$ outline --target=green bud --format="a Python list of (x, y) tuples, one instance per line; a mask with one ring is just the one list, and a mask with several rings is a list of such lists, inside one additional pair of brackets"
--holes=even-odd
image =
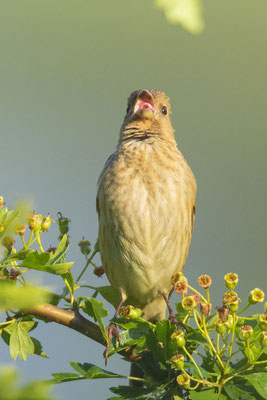
[(2, 239), (1, 244), (8, 250), (10, 250), (13, 246), (15, 242), (14, 238), (11, 236), (6, 236)]
[(257, 288), (255, 288), (255, 289), (251, 291), (249, 296), (248, 300), (250, 304), (255, 304), (259, 302), (263, 302), (264, 300), (264, 292), (261, 290)]
[(182, 348), (183, 347), (185, 346), (185, 341), (184, 332), (182, 330), (178, 330), (178, 331), (173, 332), (171, 336), (171, 339), (176, 341), (177, 346)]
[(90, 253), (91, 249), (90, 247), (91, 245), (90, 241), (86, 240), (81, 240), (78, 244), (80, 248), (81, 253), (85, 255), (88, 255)]
[(230, 290), (234, 289), (238, 282), (238, 275), (234, 273), (229, 273), (224, 276), (224, 277), (226, 288)]
[(142, 316), (142, 310), (138, 308), (136, 308), (130, 305), (127, 306), (123, 307), (122, 306), (120, 313), (121, 317), (123, 317), (129, 319), (136, 319)]
[(27, 219), (28, 224), (29, 228), (35, 232), (40, 231), (41, 229), (42, 220), (42, 216), (40, 214), (36, 214), (32, 213), (32, 215), (28, 218)]
[(221, 321), (223, 320), (218, 320), (217, 322), (216, 320), (215, 327), (216, 331), (221, 334), (223, 334), (225, 332), (227, 327), (226, 322)]
[(171, 360), (172, 364), (178, 369), (183, 369), (184, 367), (184, 356), (181, 354), (177, 354), (173, 356), (172, 355)]
[(4, 204), (5, 204), (4, 199), (1, 195), (0, 198), (0, 207), (1, 209)]
[(267, 314), (261, 314), (259, 317), (259, 325), (262, 331), (267, 331)]
[(57, 222), (59, 226), (60, 233), (63, 235), (68, 233), (69, 229), (69, 223), (71, 222), (70, 219), (63, 217), (61, 213), (58, 213), (59, 217), (57, 221)]
[(190, 386), (190, 376), (187, 374), (180, 374), (179, 376), (178, 374), (177, 381), (178, 385), (179, 385), (185, 388), (189, 388)]
[(240, 329), (241, 334), (244, 339), (249, 339), (253, 334), (253, 328), (249, 325), (243, 325), (245, 326), (241, 326)]
[(228, 307), (231, 312), (236, 312), (238, 309), (239, 305), (239, 301), (237, 300), (233, 302), (228, 304)]
[(50, 217), (49, 213), (48, 216), (43, 216), (41, 226), (41, 230), (44, 232), (48, 231), (49, 227), (50, 229), (51, 222), (53, 222), (55, 221), (51, 218)]

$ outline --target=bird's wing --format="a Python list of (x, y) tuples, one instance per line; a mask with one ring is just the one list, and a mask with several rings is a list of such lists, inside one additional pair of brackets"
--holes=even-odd
[(98, 179), (97, 186), (98, 184), (98, 190), (96, 200), (96, 209), (98, 214), (98, 218), (100, 215), (100, 208), (99, 193), (99, 189), (101, 185), (101, 182), (105, 175), (107, 171), (113, 164), (113, 163), (117, 157), (117, 152), (113, 153), (112, 153), (107, 160), (101, 173)]

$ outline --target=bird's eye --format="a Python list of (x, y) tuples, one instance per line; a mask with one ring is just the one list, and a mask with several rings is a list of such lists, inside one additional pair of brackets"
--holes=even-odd
[(161, 111), (163, 115), (167, 115), (168, 111), (166, 106), (163, 106), (161, 109)]
[(127, 115), (130, 109), (130, 106), (127, 106), (126, 111)]

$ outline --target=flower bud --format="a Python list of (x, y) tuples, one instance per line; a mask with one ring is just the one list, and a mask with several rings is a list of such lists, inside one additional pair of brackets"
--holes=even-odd
[(226, 322), (223, 322), (223, 321), (219, 319), (220, 320), (216, 321), (215, 326), (215, 330), (216, 328), (217, 333), (222, 334), (225, 332), (227, 327)]
[(264, 347), (267, 346), (267, 331), (262, 331), (261, 345)]
[(199, 302), (200, 312), (204, 315), (208, 315), (210, 313), (212, 306), (210, 303), (206, 303), (206, 302), (201, 301)]
[(252, 336), (253, 332), (253, 328), (249, 325), (244, 325), (240, 327), (240, 331), (242, 336), (244, 339), (248, 339)]
[(184, 356), (181, 354), (175, 354), (175, 355), (170, 358), (172, 359), (170, 359), (173, 364), (176, 368), (180, 369), (184, 368)]
[(187, 374), (180, 374), (179, 376), (178, 374), (177, 381), (178, 385), (179, 385), (185, 388), (189, 388), (190, 386), (190, 376)]
[(88, 255), (89, 254), (91, 250), (90, 245), (91, 245), (90, 241), (86, 240), (82, 239), (84, 240), (81, 240), (78, 244), (80, 248), (81, 253), (85, 255)]
[(257, 288), (253, 289), (255, 290), (250, 291), (250, 295), (248, 299), (249, 303), (251, 304), (255, 304), (259, 302), (263, 302), (264, 300), (264, 292), (261, 290)]
[(0, 233), (4, 231), (4, 225), (2, 224), (0, 224)]
[(120, 312), (120, 316), (129, 319), (136, 319), (142, 316), (142, 310), (138, 308), (136, 308), (130, 305), (127, 306), (123, 307), (122, 307)]
[(182, 272), (177, 272), (179, 273), (174, 274), (171, 279), (171, 280), (172, 285), (176, 285), (174, 284), (179, 281), (183, 281), (188, 282), (187, 278), (184, 276)]
[(208, 275), (201, 275), (200, 277), (199, 275), (198, 282), (199, 286), (200, 286), (205, 289), (209, 288), (211, 286), (212, 282), (212, 278)]
[(26, 231), (26, 225), (24, 224), (21, 224), (17, 225), (17, 226), (15, 230), (15, 234), (17, 234), (21, 236), (24, 236)]
[(14, 238), (11, 236), (6, 236), (2, 239), (1, 244), (8, 250), (12, 249), (13, 246), (15, 242)]
[(57, 222), (59, 226), (60, 233), (63, 235), (68, 233), (69, 229), (69, 223), (71, 222), (70, 219), (63, 217), (61, 213), (59, 211), (58, 214), (59, 218), (58, 218)]
[(224, 277), (226, 288), (230, 290), (234, 289), (238, 282), (238, 275), (234, 273), (229, 273), (224, 276)]
[(259, 325), (261, 329), (261, 330), (266, 331), (267, 329), (267, 314), (261, 314), (259, 317)]
[(49, 227), (50, 229), (51, 222), (55, 222), (54, 221), (50, 216), (49, 213), (47, 217), (45, 216), (42, 217), (41, 230), (44, 232), (48, 231)]
[(190, 295), (191, 296), (186, 296), (182, 301), (182, 306), (184, 309), (189, 311), (194, 309), (195, 308), (197, 304), (194, 296)]
[(185, 345), (185, 341), (184, 332), (182, 330), (178, 330), (178, 331), (173, 332), (171, 336), (171, 339), (176, 341), (178, 347), (184, 347)]
[(184, 280), (181, 280), (177, 281), (174, 285), (174, 290), (177, 292), (175, 293), (182, 294), (186, 294), (188, 290), (188, 283)]

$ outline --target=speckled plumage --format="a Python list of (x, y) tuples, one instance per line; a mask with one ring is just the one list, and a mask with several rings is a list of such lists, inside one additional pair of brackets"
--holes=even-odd
[[(112, 286), (121, 293), (128, 303), (143, 309), (146, 318), (152, 320), (164, 318), (166, 306), (161, 292), (171, 293), (171, 278), (173, 274), (183, 269), (188, 254), (194, 219), (196, 191), (196, 182), (192, 172), (176, 144), (170, 119), (170, 107), (168, 99), (163, 92), (151, 90), (155, 107), (155, 113), (147, 119), (144, 112), (137, 116), (133, 111), (139, 91), (132, 92), (128, 101), (128, 110), (121, 129), (119, 142), (116, 151), (109, 157), (99, 179), (97, 198), (97, 209), (99, 216), (99, 228), (98, 241), (103, 267)], [(168, 115), (164, 115), (160, 112), (164, 104), (168, 110)]]

